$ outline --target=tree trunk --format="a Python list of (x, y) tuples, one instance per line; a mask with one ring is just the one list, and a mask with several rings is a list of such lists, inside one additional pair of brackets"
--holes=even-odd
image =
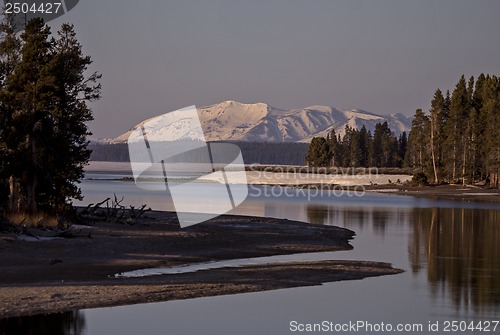
[(499, 188), (499, 171), (495, 172), (497, 173), (492, 172), (491, 174), (490, 172), (490, 186), (497, 188)]
[(465, 186), (466, 184), (466, 177), (465, 179), (466, 173), (466, 163), (467, 163), (466, 159), (467, 155), (466, 156), (467, 146), (467, 142), (466, 138), (464, 138), (463, 145), (463, 153), (462, 172), (462, 185)]
[(471, 164), (471, 171), (470, 176), (471, 184), (474, 185), (475, 183), (476, 163), (476, 143), (474, 132), (471, 137), (471, 155), (472, 159)]
[(419, 153), (419, 163), (422, 173), (424, 170), (423, 165), (422, 148), (420, 148)]
[(452, 183), (455, 183), (456, 173), (456, 143), (454, 140), (453, 151), (453, 156), (452, 173)]
[(454, 127), (453, 140), (453, 152), (452, 177), (452, 183), (455, 183), (456, 177), (456, 167), (457, 145), (456, 140), (457, 130), (456, 123)]
[(37, 203), (37, 176), (35, 175), (30, 182), (30, 183), (27, 188), (28, 188), (28, 199), (27, 210), (29, 214), (36, 214), (38, 210)]
[(38, 210), (37, 201), (38, 176), (37, 165), (38, 164), (37, 151), (38, 149), (36, 140), (30, 137), (31, 142), (32, 156), (33, 168), (32, 175), (28, 176), (29, 184), (27, 185), (28, 199), (28, 204), (27, 209), (30, 214), (36, 214)]
[(10, 176), (9, 179), (9, 211), (12, 212), (19, 212), (20, 210), (20, 200), (19, 195), (20, 197), (19, 186), (19, 181), (14, 176)]
[(496, 151), (496, 181), (495, 186), (496, 188), (500, 188), (500, 184), (499, 180), (500, 174), (500, 149), (497, 148)]
[(432, 119), (431, 121), (431, 153), (433, 166), (434, 176), (434, 180), (435, 184), (438, 184), (439, 182), (436, 164), (434, 142), (434, 127)]
[(20, 203), (18, 211), (30, 214), (36, 214), (38, 209), (37, 198), (38, 185), (37, 156), (37, 146), (35, 141), (32, 136), (28, 135), (25, 140), (26, 146), (31, 149), (31, 162), (30, 166), (27, 166), (20, 181), (20, 186), (22, 183), (22, 188), (20, 187), (20, 195), (23, 199), (22, 204)]

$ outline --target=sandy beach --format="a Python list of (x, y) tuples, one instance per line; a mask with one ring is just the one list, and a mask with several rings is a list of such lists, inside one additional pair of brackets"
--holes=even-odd
[(7, 317), (66, 311), (86, 308), (112, 306), (198, 297), (270, 290), (291, 287), (310, 286), (332, 281), (360, 279), (367, 277), (401, 273), (400, 269), (395, 269), (386, 263), (357, 261), (338, 261), (292, 262), (212, 269), (189, 273), (162, 275), (139, 278), (113, 278), (115, 274), (138, 269), (192, 264), (211, 261), (311, 252), (346, 250), (353, 248), (348, 241), (354, 237), (354, 232), (342, 228), (309, 224), (284, 220), (251, 217), (223, 216), (205, 223), (180, 230), (174, 213), (162, 212), (153, 212), (135, 225), (106, 222), (88, 222), (90, 228), (85, 227), (73, 238), (33, 241), (22, 241), (9, 234), (2, 234), (0, 240), (0, 317)]
[(442, 199), (465, 202), (475, 202), (500, 203), (500, 189), (489, 188), (467, 185), (466, 186), (460, 185), (419, 186), (401, 185), (390, 184), (388, 185), (373, 185), (365, 186), (365, 190), (369, 192), (373, 192), (398, 195), (420, 197), (434, 199)]

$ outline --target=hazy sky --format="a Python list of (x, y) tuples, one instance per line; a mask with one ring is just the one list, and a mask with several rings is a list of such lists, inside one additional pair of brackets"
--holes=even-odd
[(500, 75), (500, 1), (407, 1), (261, 0), (204, 0), (200, 1), (128, 0), (82, 0), (72, 11), (50, 24), (55, 29), (63, 22), (73, 22), (85, 52), (94, 58), (93, 70), (102, 72), (103, 98), (93, 106), (95, 120), (90, 126), (96, 137), (115, 137), (146, 118), (191, 105), (203, 106), (227, 100), (236, 100), (247, 103), (264, 102), (279, 108), (298, 108), (318, 104), (344, 109), (359, 108), (379, 114), (403, 113), (411, 116), (417, 107), (427, 110), (435, 88), (453, 89), (461, 74), (477, 76), (480, 72)]

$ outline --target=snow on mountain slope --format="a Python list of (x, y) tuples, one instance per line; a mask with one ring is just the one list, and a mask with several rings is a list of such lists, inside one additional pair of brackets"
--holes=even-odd
[(305, 137), (298, 142), (310, 142), (313, 137), (326, 137), (333, 129), (337, 135), (344, 136), (346, 126), (349, 126), (353, 128), (360, 129), (364, 126), (373, 134), (376, 124), (379, 123), (387, 122), (390, 129), (398, 136), (405, 130), (408, 134), (411, 128), (411, 119), (400, 113), (386, 116), (382, 116), (360, 110), (352, 110), (343, 112), (346, 118), (341, 122), (334, 124), (328, 128)]
[(206, 140), (211, 141), (221, 139), (241, 140), (246, 141), (263, 141), (282, 142), (282, 137), (280, 131), (274, 126), (273, 122), (269, 122), (273, 113), (279, 114), (282, 112), (263, 103), (249, 104), (244, 104), (234, 101), (226, 101), (221, 103), (209, 106), (198, 108), (200, 119)]
[[(197, 108), (206, 141), (227, 140), (233, 141), (282, 142), (310, 142), (313, 137), (324, 136), (333, 130), (338, 134), (344, 135), (346, 125), (359, 129), (364, 125), (369, 130), (373, 132), (376, 124), (387, 121), (390, 129), (398, 135), (404, 131), (409, 132), (411, 125), (411, 119), (400, 113), (388, 116), (378, 115), (357, 109), (349, 111), (342, 111), (335, 108), (324, 106), (312, 106), (300, 109), (282, 110), (263, 103), (245, 104), (234, 101), (225, 101), (218, 104)], [(173, 139), (174, 133), (170, 127), (157, 130), (155, 137), (166, 140)], [(130, 131), (112, 140), (113, 143), (125, 142), (132, 131)], [(149, 120), (145, 120), (133, 128), (139, 127)]]

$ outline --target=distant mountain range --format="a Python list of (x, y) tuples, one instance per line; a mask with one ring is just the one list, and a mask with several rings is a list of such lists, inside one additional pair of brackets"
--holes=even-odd
[[(359, 129), (364, 126), (373, 133), (376, 124), (387, 121), (391, 130), (397, 135), (404, 131), (408, 133), (411, 128), (411, 119), (400, 113), (384, 116), (371, 113), (358, 109), (343, 111), (332, 107), (322, 106), (313, 106), (300, 109), (285, 110), (276, 108), (263, 103), (245, 104), (234, 101), (226, 101), (205, 107), (199, 107), (198, 112), (206, 141), (281, 142), (310, 142), (313, 137), (325, 136), (334, 129), (337, 134), (344, 134), (346, 125)], [(178, 133), (179, 124), (174, 131), (166, 127), (148, 138), (151, 141), (160, 140), (169, 140), (170, 134)], [(125, 143), (131, 131), (148, 120), (144, 120), (127, 132), (111, 140), (111, 143)]]

